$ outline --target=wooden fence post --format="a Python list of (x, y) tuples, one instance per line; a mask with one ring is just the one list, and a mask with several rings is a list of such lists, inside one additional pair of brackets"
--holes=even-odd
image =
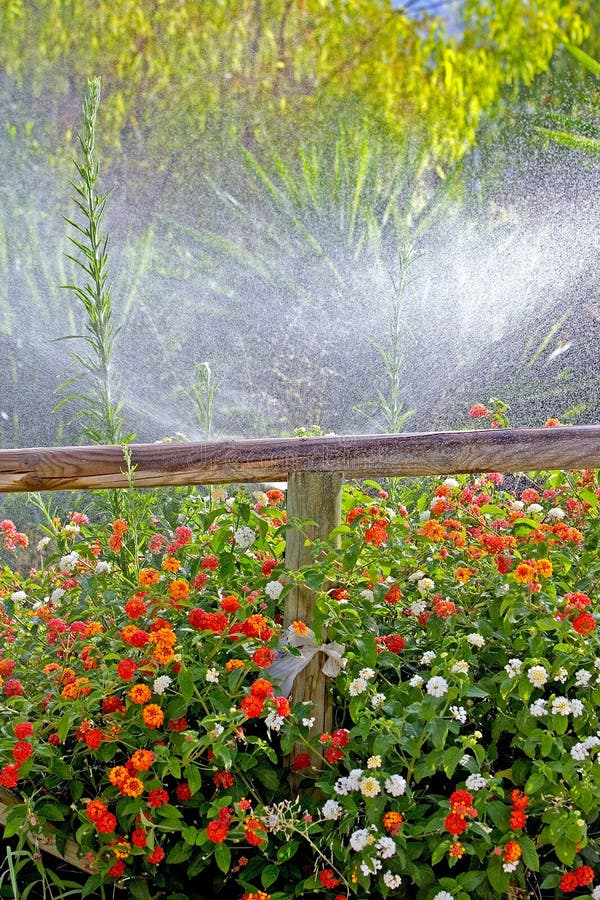
[[(313, 547), (305, 545), (307, 538), (310, 542), (316, 538), (326, 539), (331, 530), (341, 523), (342, 473), (312, 472), (290, 474), (288, 479), (287, 512), (289, 519), (296, 518), (317, 522), (316, 526), (307, 526), (302, 530), (288, 531), (285, 559), (287, 569), (296, 570), (310, 563), (313, 558)], [(322, 672), (324, 659), (322, 654), (316, 654), (311, 661), (296, 677), (292, 692), (292, 702), (312, 701), (314, 705), (311, 715), (315, 720), (312, 732), (319, 734), (332, 728), (332, 710), (326, 677)], [(300, 620), (312, 627), (315, 595), (307, 586), (298, 586), (287, 595), (284, 612), (284, 624), (286, 628), (295, 620)], [(316, 638), (319, 642), (325, 636), (317, 633)]]

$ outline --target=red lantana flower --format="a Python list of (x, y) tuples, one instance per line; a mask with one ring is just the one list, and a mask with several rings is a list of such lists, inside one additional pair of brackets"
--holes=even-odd
[(329, 869), (324, 869), (319, 872), (319, 879), (323, 887), (328, 889), (332, 889), (340, 884), (340, 880), (335, 877), (333, 870), (328, 868)]

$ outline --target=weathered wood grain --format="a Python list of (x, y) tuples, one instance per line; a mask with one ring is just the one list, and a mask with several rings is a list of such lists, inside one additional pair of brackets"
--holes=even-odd
[[(137, 487), (175, 485), (286, 481), (289, 474), (311, 471), (340, 472), (347, 478), (409, 476), (497, 471), (592, 468), (600, 467), (600, 425), (567, 427), (329, 437), (249, 440), (198, 443), (130, 445)], [(123, 453), (121, 447), (101, 446), (97, 447), (67, 447), (0, 450), (0, 492), (11, 492), (114, 488), (127, 487)]]
[[(316, 522), (316, 525), (307, 525), (301, 530), (294, 529), (287, 533), (285, 557), (286, 567), (291, 570), (298, 570), (312, 562), (313, 552), (311, 542), (319, 538), (324, 540), (341, 521), (342, 477), (339, 473), (303, 472), (289, 475), (287, 498), (287, 512), (289, 518)], [(333, 713), (328, 681), (322, 670), (324, 659), (319, 652), (295, 678), (292, 693), (292, 703), (310, 701), (314, 704), (310, 714), (315, 721), (310, 734), (319, 735), (332, 729)], [(315, 602), (314, 592), (304, 585), (295, 587), (286, 597), (284, 612), (284, 624), (286, 628), (298, 619), (312, 628)], [(290, 765), (295, 755), (306, 751), (306, 747), (299, 744), (294, 749)], [(315, 754), (311, 754), (314, 769), (319, 770), (321, 761)], [(297, 787), (303, 778), (292, 775), (292, 786)], [(319, 643), (325, 638), (325, 634), (316, 634)]]

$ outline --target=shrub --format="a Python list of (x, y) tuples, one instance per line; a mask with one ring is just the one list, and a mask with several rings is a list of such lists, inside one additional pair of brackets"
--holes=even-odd
[[(201, 873), (205, 896), (290, 897), (303, 895), (442, 898), (545, 896), (591, 889), (598, 860), (600, 663), (595, 596), (598, 577), (598, 480), (594, 472), (556, 473), (504, 485), (500, 474), (394, 483), (391, 495), (373, 481), (345, 487), (344, 522), (329, 540), (315, 543), (313, 563), (300, 573), (287, 572), (282, 561), (287, 525), (280, 492), (185, 498), (167, 517), (138, 521), (134, 505), (152, 506), (147, 495), (130, 494), (130, 515), (107, 526), (77, 515), (50, 528), (41, 566), (26, 578), (4, 569), (1, 673), (3, 695), (0, 783), (21, 797), (9, 814), (6, 834), (28, 831), (35, 843), (51, 830), (60, 846), (72, 834), (96, 869), (82, 890), (89, 894), (104, 884), (124, 885), (134, 896), (177, 896)], [(274, 658), (285, 658), (282, 604), (295, 583), (304, 583), (317, 594), (313, 630), (344, 646), (342, 670), (332, 682), (335, 720), (330, 732), (313, 734), (310, 697), (290, 708), (269, 668)], [(307, 623), (295, 622), (290, 631), (302, 634)], [(296, 772), (290, 788), (288, 762)]]

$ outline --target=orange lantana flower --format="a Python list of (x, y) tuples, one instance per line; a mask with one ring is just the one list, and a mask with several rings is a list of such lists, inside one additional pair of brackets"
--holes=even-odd
[(164, 713), (160, 706), (156, 704), (148, 704), (142, 711), (142, 716), (146, 725), (150, 728), (158, 728), (164, 723)]
[(158, 571), (152, 568), (145, 568), (140, 571), (139, 577), (139, 581), (142, 586), (148, 586), (153, 585), (157, 583), (160, 577)]

